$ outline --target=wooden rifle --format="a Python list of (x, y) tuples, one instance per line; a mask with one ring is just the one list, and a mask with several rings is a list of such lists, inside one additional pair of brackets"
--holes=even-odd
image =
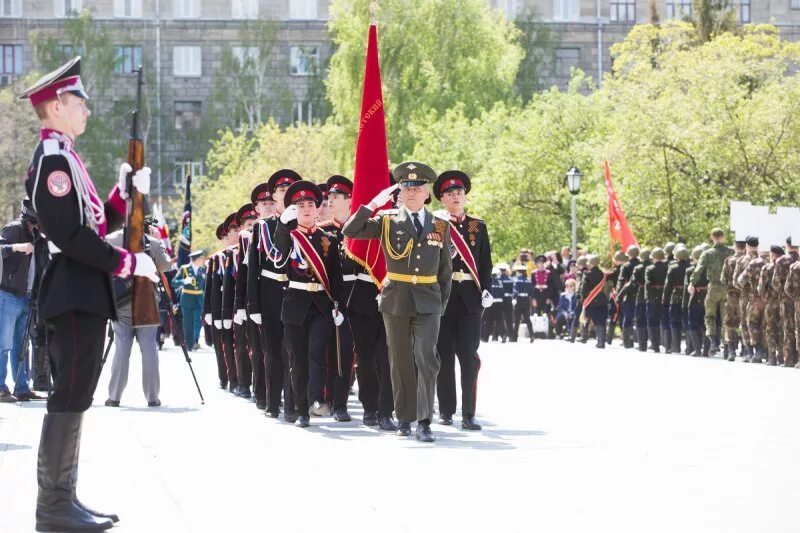
[[(132, 114), (132, 124), (128, 150), (128, 163), (133, 170), (127, 177), (126, 190), (128, 195), (127, 204), (127, 213), (124, 237), (125, 248), (132, 253), (140, 253), (144, 251), (144, 244), (146, 237), (144, 220), (145, 216), (145, 196), (133, 186), (133, 175), (144, 166), (144, 144), (141, 138), (140, 126), (141, 104), (143, 80), (143, 70), (140, 65), (137, 71), (137, 82), (136, 107)], [(155, 297), (155, 284), (147, 278), (139, 276), (134, 276), (132, 290), (132, 323), (133, 327), (159, 324), (159, 318), (158, 309)]]

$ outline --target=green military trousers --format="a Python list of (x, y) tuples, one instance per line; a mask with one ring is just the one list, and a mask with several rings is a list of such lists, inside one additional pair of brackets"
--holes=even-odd
[(725, 328), (726, 314), (727, 290), (723, 285), (716, 283), (709, 284), (705, 302), (705, 317), (706, 335), (711, 336), (715, 336), (717, 331), (717, 317), (719, 316), (720, 329)]

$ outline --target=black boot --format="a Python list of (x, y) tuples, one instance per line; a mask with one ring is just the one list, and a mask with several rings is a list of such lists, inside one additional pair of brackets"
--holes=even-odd
[(80, 413), (80, 418), (78, 432), (77, 443), (75, 447), (75, 457), (73, 466), (72, 483), (73, 483), (72, 488), (73, 500), (76, 506), (94, 516), (100, 518), (104, 518), (111, 519), (113, 523), (119, 522), (119, 518), (117, 514), (113, 513), (104, 513), (91, 509), (80, 501), (77, 496), (76, 489), (78, 477), (78, 468), (81, 444), (82, 428), (83, 413)]
[(597, 339), (596, 347), (600, 349), (605, 349), (606, 341), (606, 331), (604, 327), (597, 327), (596, 330), (596, 335)]
[(755, 363), (762, 363), (765, 361), (763, 360), (765, 353), (764, 348), (760, 345), (755, 345), (753, 348), (753, 355), (750, 360), (750, 362)]
[(631, 350), (634, 346), (634, 329), (631, 327), (623, 328), (623, 339), (624, 347)]
[(661, 343), (664, 347), (664, 351), (667, 355), (672, 353), (671, 328), (661, 328)]
[(691, 332), (687, 328), (686, 333), (686, 344), (684, 354), (687, 355), (692, 355), (694, 351), (694, 337)]
[(671, 353), (677, 354), (681, 353), (681, 328), (671, 328)]
[(648, 330), (651, 348), (654, 353), (660, 353), (660, 329), (657, 327), (649, 327)]
[(615, 335), (616, 326), (610, 319), (607, 323), (605, 338), (606, 345), (611, 345)]
[(751, 345), (743, 345), (741, 355), (743, 362), (747, 363), (751, 362), (751, 359), (753, 355), (753, 350)]
[(37, 470), (38, 492), (36, 515), (36, 531), (101, 531), (113, 527), (112, 520), (105, 518), (97, 518), (76, 505), (74, 499), (75, 482), (74, 475), (82, 413), (47, 413), (44, 419), (39, 449)]
[(569, 342), (574, 343), (576, 338), (577, 332), (577, 327), (575, 326), (571, 326), (570, 329), (569, 338)]
[(709, 357), (710, 349), (711, 344), (710, 337), (706, 336), (701, 336), (702, 342), (702, 354), (701, 352), (702, 357)]
[(585, 344), (588, 342), (589, 334), (588, 327), (588, 323), (586, 323), (581, 326), (581, 337), (579, 342)]
[(689, 331), (688, 335), (691, 339), (691, 345), (692, 343), (691, 352), (688, 354), (698, 358), (702, 354), (703, 338), (702, 331), (700, 330)]
[(736, 343), (734, 342), (729, 342), (728, 345), (728, 355), (727, 360), (730, 361), (735, 361), (736, 357)]
[(644, 353), (647, 349), (647, 344), (648, 340), (647, 329), (646, 327), (638, 327), (637, 325), (636, 331), (638, 343), (638, 350)]
[(719, 339), (717, 336), (713, 335), (708, 337), (710, 344), (710, 356), (715, 357), (717, 354), (719, 350)]

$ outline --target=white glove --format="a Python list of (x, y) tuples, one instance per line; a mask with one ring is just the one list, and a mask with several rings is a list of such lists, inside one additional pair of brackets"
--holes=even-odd
[(512, 299), (512, 305), (515, 306), (517, 305), (517, 299)]
[(387, 203), (391, 198), (393, 193), (399, 186), (399, 184), (395, 184), (385, 189), (380, 192), (374, 197), (370, 203), (371, 207), (374, 209), (381, 207)]
[(223, 320), (223, 325), (224, 329), (231, 329), (233, 321), (231, 320), (226, 320)]
[(212, 325), (212, 314), (208, 313), (210, 314), (206, 314), (204, 318), (205, 323), (210, 326)]
[(335, 308), (332, 312), (334, 323), (337, 327), (342, 325), (344, 321), (344, 317), (342, 313), (341, 313), (336, 309)]
[(240, 325), (244, 323), (247, 319), (247, 314), (245, 309), (238, 309), (234, 317), (234, 322), (235, 322)]
[(214, 320), (214, 327), (218, 329), (222, 329), (223, 325), (223, 321), (221, 320)]
[(135, 276), (145, 277), (158, 284), (159, 279), (156, 267), (151, 257), (146, 253), (141, 252), (135, 254), (136, 263), (133, 275)]
[(285, 225), (297, 218), (297, 205), (291, 205), (286, 208), (282, 215), (280, 217), (280, 222)]
[(262, 317), (260, 313), (253, 313), (255, 314), (250, 314), (249, 317), (252, 321), (258, 325), (262, 325)]
[(375, 299), (378, 305), (379, 306), (380, 306), (382, 299), (382, 295), (380, 292), (376, 297)]
[[(143, 167), (135, 173), (132, 179), (134, 187), (141, 193), (145, 195), (149, 194), (150, 188), (150, 179), (151, 169), (148, 167)], [(127, 163), (123, 163), (120, 167), (118, 175), (118, 183), (120, 195), (123, 199), (127, 199), (127, 175), (132, 172), (132, 167)]]
[(494, 300), (491, 294), (486, 290), (484, 290), (482, 294), (481, 303), (482, 307), (487, 308), (492, 306)]
[(193, 281), (193, 278), (184, 278), (183, 281), (183, 285), (187, 286), (192, 285)]

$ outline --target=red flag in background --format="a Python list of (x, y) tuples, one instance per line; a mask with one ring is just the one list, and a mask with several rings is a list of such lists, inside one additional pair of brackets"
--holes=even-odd
[[(356, 150), (351, 212), (355, 212), (360, 206), (368, 204), (376, 194), (390, 185), (388, 174), (388, 158), (385, 123), (378, 52), (377, 29), (373, 23), (369, 28), (368, 44), (365, 67), (362, 101)], [(386, 267), (379, 240), (348, 240), (347, 252), (350, 257), (366, 268), (376, 282), (381, 285), (386, 273)]]
[(610, 236), (612, 240), (621, 243), (623, 251), (627, 250), (628, 246), (638, 244), (632, 231), (629, 226), (613, 186), (609, 165), (607, 161), (604, 161), (604, 167), (605, 183), (608, 199), (608, 211)]

